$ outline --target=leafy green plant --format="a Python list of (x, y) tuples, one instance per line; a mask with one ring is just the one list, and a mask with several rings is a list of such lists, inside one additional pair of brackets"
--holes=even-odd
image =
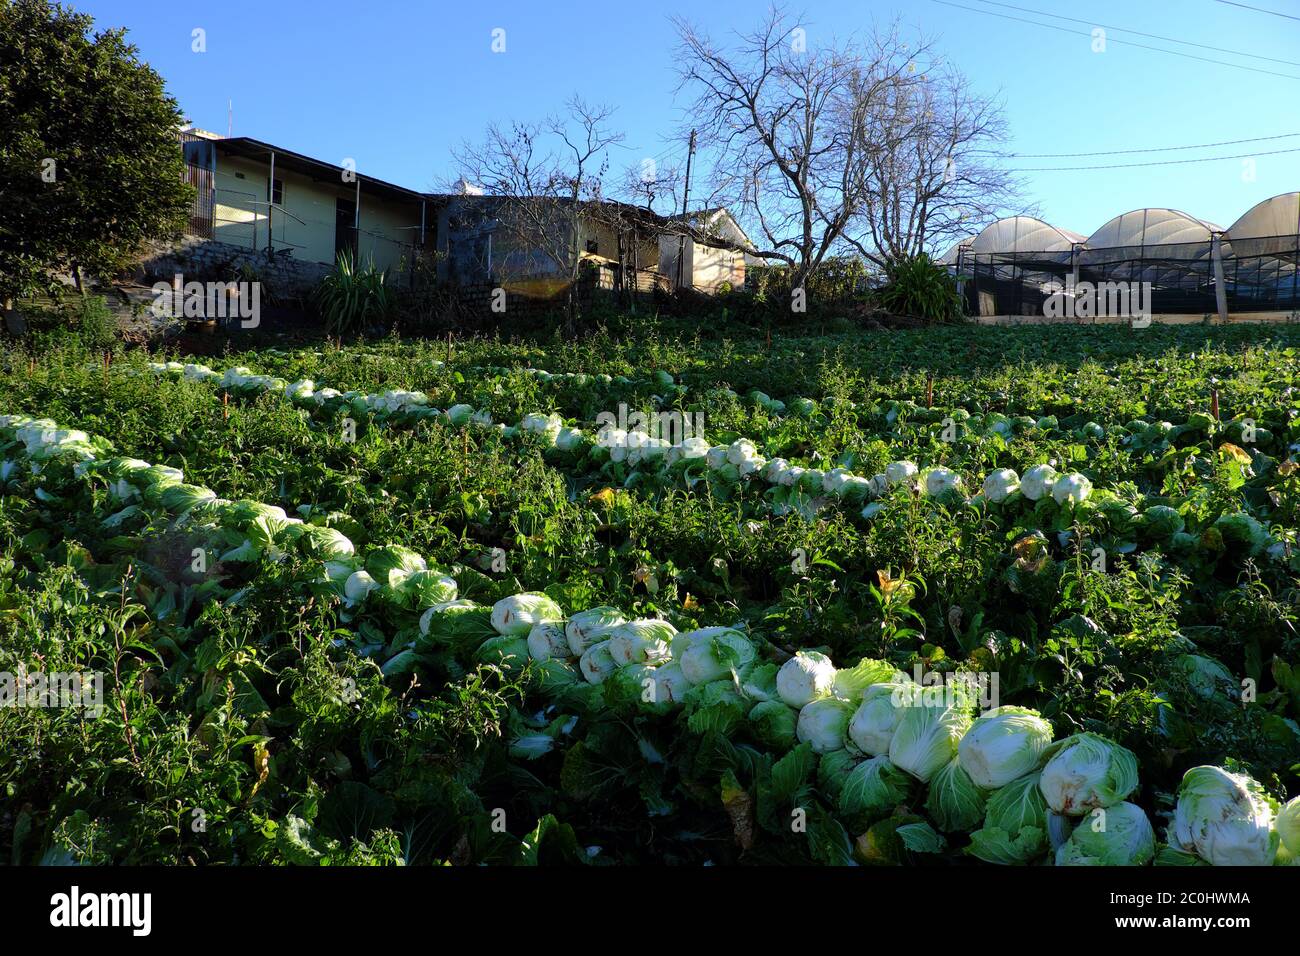
[(886, 268), (886, 284), (878, 293), (880, 304), (894, 314), (920, 317), (934, 323), (958, 322), (962, 316), (962, 303), (956, 289), (956, 283), (943, 266), (934, 262), (925, 253), (916, 256), (894, 260)]
[(369, 326), (384, 322), (392, 315), (395, 302), (389, 285), (387, 270), (378, 270), (372, 262), (359, 267), (350, 252), (346, 251), (339, 254), (334, 270), (322, 279), (314, 294), (314, 300), (325, 322), (327, 334), (336, 338), (348, 338), (363, 333)]

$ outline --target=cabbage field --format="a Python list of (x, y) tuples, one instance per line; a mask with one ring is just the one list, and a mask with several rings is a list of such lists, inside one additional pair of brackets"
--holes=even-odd
[[(209, 864), (528, 864), (1287, 865), (1300, 860), (1300, 328), (960, 328), (777, 338), (707, 339), (650, 328), (635, 336), (518, 342), (484, 339), (269, 348), (204, 357), (62, 346), (2, 354), (0, 408), (0, 858), (21, 862)], [(72, 673), (103, 685), (95, 707), (36, 698), (31, 679)]]

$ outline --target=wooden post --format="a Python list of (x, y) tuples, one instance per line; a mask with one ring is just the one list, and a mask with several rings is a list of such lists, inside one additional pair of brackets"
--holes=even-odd
[(228, 401), (230, 393), (222, 391), (222, 401), (223, 421), (228, 421), (229, 413), (229, 405)]
[(934, 376), (932, 372), (927, 375), (926, 396), (926, 407), (931, 408), (933, 404), (933, 394)]
[(1216, 421), (1220, 421), (1219, 398), (1219, 394), (1217, 388), (1211, 390), (1211, 415)]

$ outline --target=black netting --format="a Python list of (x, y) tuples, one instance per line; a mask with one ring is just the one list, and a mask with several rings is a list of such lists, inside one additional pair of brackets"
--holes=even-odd
[[(991, 254), (964, 253), (956, 270), (964, 280), (963, 293), (970, 315), (1046, 316), (1046, 283), (1067, 284), (1077, 264), (1077, 282), (1101, 286), (1111, 283), (1150, 283), (1150, 312), (1157, 314), (1217, 314), (1216, 281), (1211, 242), (1092, 249), (1082, 246), (1071, 252)], [(1226, 302), (1229, 313), (1300, 310), (1300, 236), (1282, 236), (1222, 242), (1221, 251)]]

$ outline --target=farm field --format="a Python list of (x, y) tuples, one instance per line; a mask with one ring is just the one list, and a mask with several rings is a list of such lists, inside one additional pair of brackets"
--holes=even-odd
[[(197, 356), (62, 347), (3, 353), (0, 381), (0, 670), (102, 675), (101, 708), (0, 708), (0, 858), (20, 863), (405, 864), (1289, 864), (1300, 851), (1300, 468), (1300, 328), (935, 328), (910, 332), (706, 340), (652, 328), (634, 338), (374, 342)], [(636, 433), (634, 413), (694, 429), (657, 440)]]

